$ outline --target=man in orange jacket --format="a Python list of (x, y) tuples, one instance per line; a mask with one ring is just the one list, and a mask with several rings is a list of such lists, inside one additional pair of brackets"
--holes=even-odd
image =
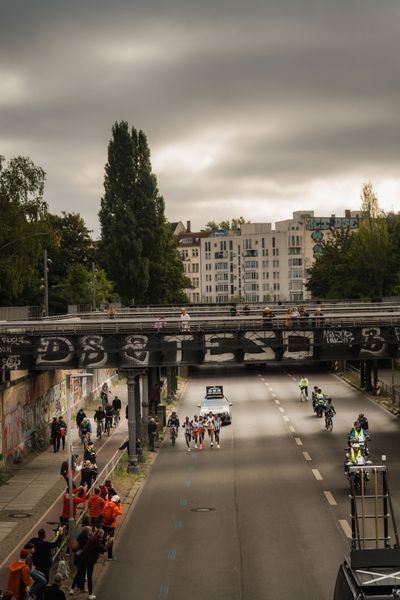
[(94, 490), (94, 493), (91, 494), (89, 498), (88, 505), (91, 525), (97, 528), (100, 527), (101, 520), (103, 509), (106, 503), (106, 500), (100, 496), (100, 488), (96, 487)]
[(25, 561), (29, 554), (29, 550), (23, 548), (20, 552), (20, 558), (16, 561), (11, 562), (9, 566), (10, 575), (8, 581), (8, 590), (11, 591), (17, 600), (24, 598), (29, 591), (33, 581), (30, 575), (30, 568)]
[(120, 498), (118, 495), (114, 495), (111, 500), (107, 501), (103, 509), (101, 521), (103, 529), (107, 537), (108, 535), (111, 542), (108, 548), (108, 560), (113, 560), (113, 546), (112, 539), (114, 535), (117, 522), (117, 517), (122, 514), (122, 506)]
[[(73, 492), (72, 496), (73, 512), (73, 518), (76, 519), (77, 508), (78, 504), (86, 502), (86, 486), (82, 486)], [(63, 525), (67, 525), (70, 517), (70, 509), (69, 511), (70, 497), (68, 490), (63, 497), (63, 507), (61, 516), (60, 520)]]

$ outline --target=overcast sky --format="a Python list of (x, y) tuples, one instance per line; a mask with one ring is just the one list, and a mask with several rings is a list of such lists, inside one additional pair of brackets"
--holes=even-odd
[(313, 209), (318, 216), (343, 213), (344, 208), (359, 209), (362, 182), (371, 181), (384, 210), (400, 209), (400, 0), (145, 0), (0, 0), (0, 153), (7, 158), (25, 154), (48, 173), (45, 196), (52, 212), (78, 211), (96, 236), (99, 232), (98, 215), (103, 188), (104, 167), (113, 122), (123, 120), (146, 133), (159, 186), (166, 203), (166, 217), (171, 221), (192, 221), (192, 229), (201, 229), (207, 221), (243, 216), (252, 221), (274, 221), (289, 218), (294, 210)]

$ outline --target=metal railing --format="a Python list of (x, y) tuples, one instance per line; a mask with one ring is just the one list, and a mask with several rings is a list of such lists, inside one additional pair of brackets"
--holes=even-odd
[[(110, 479), (116, 468), (123, 458), (126, 453), (117, 450), (111, 458), (106, 464), (97, 476), (96, 481), (92, 484), (91, 488), (87, 490), (87, 501), (94, 488), (100, 486), (99, 482), (108, 479)], [(57, 558), (64, 555), (68, 544), (68, 538), (66, 537), (60, 545), (55, 550), (53, 556), (53, 566), (57, 559)], [(82, 521), (84, 516), (87, 515), (89, 508), (85, 505), (79, 516), (75, 521), (75, 530)]]

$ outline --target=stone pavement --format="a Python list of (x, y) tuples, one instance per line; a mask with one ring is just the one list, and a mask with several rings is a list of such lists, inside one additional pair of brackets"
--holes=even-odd
[[(67, 456), (66, 450), (55, 453), (51, 447), (33, 458), (15, 467), (13, 476), (4, 484), (0, 486), (0, 589), (4, 589), (4, 578), (7, 573), (6, 567), (9, 561), (9, 553), (17, 553), (25, 542), (27, 537), (32, 537), (40, 526), (45, 526), (48, 532), (50, 528), (44, 519), (58, 520), (58, 516), (61, 511), (60, 502), (55, 503), (65, 491), (65, 483), (60, 474), (60, 466)], [(117, 430), (111, 430), (112, 434), (109, 438), (103, 435), (100, 442), (95, 442), (99, 472), (127, 437), (127, 424), (125, 418), (125, 407), (127, 400), (127, 386), (123, 380), (112, 387), (110, 397), (119, 396), (123, 405), (121, 412), (121, 421)], [(72, 433), (73, 451), (81, 456), (83, 450), (76, 426), (75, 419), (73, 419)], [(93, 423), (93, 413), (95, 405), (84, 407), (86, 413)], [(52, 536), (48, 533), (50, 540)]]

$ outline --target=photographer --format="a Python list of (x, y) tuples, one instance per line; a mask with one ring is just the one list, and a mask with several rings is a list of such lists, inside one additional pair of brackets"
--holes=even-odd
[(64, 534), (64, 527), (59, 527), (56, 532), (55, 539), (51, 542), (46, 539), (46, 531), (41, 527), (38, 532), (38, 536), (31, 539), (29, 541), (34, 547), (34, 552), (32, 556), (33, 563), (36, 568), (43, 573), (47, 581), (49, 580), (49, 573), (52, 562), (52, 549), (57, 547), (61, 544)]

